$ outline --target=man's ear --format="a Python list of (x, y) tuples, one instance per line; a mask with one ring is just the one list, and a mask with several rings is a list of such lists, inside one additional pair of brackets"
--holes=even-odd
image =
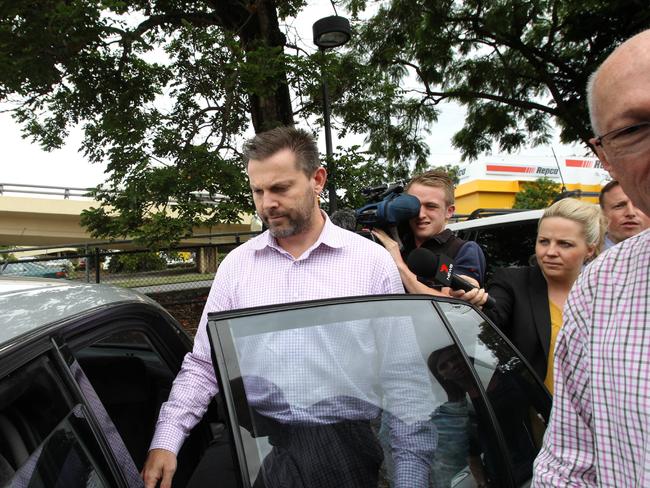
[(320, 194), (323, 190), (325, 186), (327, 179), (327, 173), (324, 167), (320, 167), (313, 173), (312, 179), (314, 190), (316, 194)]
[(604, 150), (603, 149), (602, 145), (598, 143), (596, 138), (591, 138), (589, 141), (593, 148), (595, 148), (596, 153), (605, 170), (608, 171), (613, 179), (618, 179), (614, 174), (613, 169)]
[(452, 217), (455, 212), (455, 205), (449, 205), (451, 206), (447, 206), (446, 211), (445, 219), (448, 221)]

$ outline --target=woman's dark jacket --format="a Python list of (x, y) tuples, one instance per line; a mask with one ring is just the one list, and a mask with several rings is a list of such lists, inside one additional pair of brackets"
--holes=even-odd
[(545, 379), (550, 345), (551, 327), (547, 283), (539, 267), (535, 266), (499, 269), (494, 275), (487, 288), (488, 292), (496, 300), (496, 306), (490, 310), (484, 309), (485, 314), (496, 324), (513, 343), (531, 365), (542, 381)]

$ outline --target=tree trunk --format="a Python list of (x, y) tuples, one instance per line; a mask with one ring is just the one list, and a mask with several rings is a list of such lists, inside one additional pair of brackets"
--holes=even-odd
[[(273, 0), (256, 0), (250, 3), (244, 8), (240, 0), (219, 0), (210, 2), (218, 15), (223, 18), (225, 23), (224, 27), (238, 33), (242, 46), (247, 53), (255, 50), (257, 46), (279, 47), (282, 53), (286, 40), (284, 34), (280, 29), (277, 13), (277, 9)], [(269, 75), (268, 83), (277, 86), (273, 93), (264, 96), (253, 93), (249, 94), (250, 111), (255, 132), (258, 133), (279, 126), (294, 125), (293, 112), (286, 73), (282, 74), (280, 84), (276, 73)]]

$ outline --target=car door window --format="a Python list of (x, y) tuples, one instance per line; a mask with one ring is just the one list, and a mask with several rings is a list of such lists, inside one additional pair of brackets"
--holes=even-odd
[(381, 299), (348, 300), (340, 303), (294, 305), (280, 310), (210, 314), (209, 330), (223, 394), (230, 411), (245, 486), (279, 486), (288, 480), (302, 479), (306, 486), (479, 486), (489, 483), (498, 487), (505, 476), (497, 462), (492, 472), (486, 467), (487, 451), (498, 451), (490, 420), (479, 426), (478, 415), (486, 409), (476, 378), (430, 299), (385, 297)]
[(506, 445), (515, 481), (518, 486), (525, 483), (531, 476), (533, 462), (541, 445), (543, 435), (550, 411), (550, 396), (506, 341), (491, 324), (467, 304), (442, 302), (439, 305), (443, 311), (467, 356), (470, 360), (486, 394)]
[(80, 487), (105, 487), (114, 486), (116, 482), (109, 476), (107, 466), (90, 428), (84, 408), (81, 404), (74, 404), (61, 388), (62, 380), (58, 377), (47, 356), (42, 356), (13, 372), (0, 380), (0, 486), (47, 488), (59, 486), (73, 488)]

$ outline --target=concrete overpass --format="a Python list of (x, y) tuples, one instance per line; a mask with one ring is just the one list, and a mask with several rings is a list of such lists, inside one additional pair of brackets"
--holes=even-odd
[[(70, 244), (87, 244), (91, 246), (100, 242), (92, 238), (80, 224), (80, 215), (83, 210), (100, 204), (90, 199), (65, 197), (63, 191), (58, 199), (55, 192), (17, 191), (13, 189), (14, 193), (24, 193), (19, 196), (7, 196), (7, 184), (0, 184), (0, 245), (9, 246), (64, 246)], [(247, 232), (260, 229), (251, 215), (243, 216), (242, 224), (220, 224), (216, 226), (193, 229), (195, 235)], [(219, 243), (219, 237), (186, 240), (184, 244)], [(43, 196), (28, 196), (27, 193), (50, 193), (49, 197)], [(131, 247), (126, 244), (117, 244), (110, 246), (117, 249)], [(49, 189), (56, 187), (39, 187)], [(232, 237), (227, 240), (232, 242)]]

